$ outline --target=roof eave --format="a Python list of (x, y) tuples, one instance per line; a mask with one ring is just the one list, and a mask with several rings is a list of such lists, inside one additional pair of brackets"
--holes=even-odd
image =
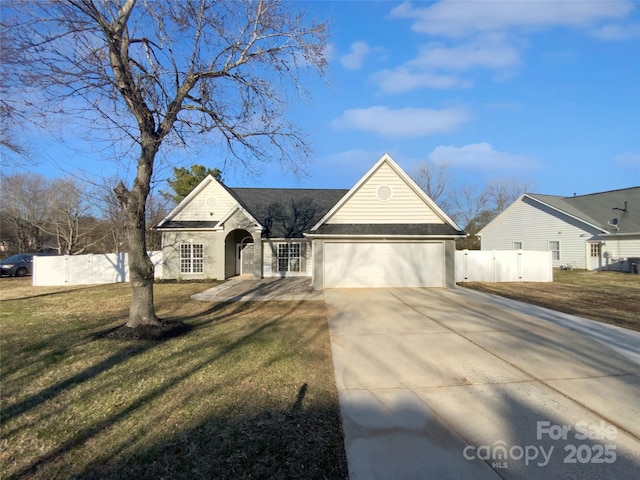
[(600, 226), (594, 224), (554, 206), (537, 198), (533, 196), (528, 194), (524, 194), (521, 198), (526, 197), (547, 207), (551, 209), (561, 213), (582, 223), (598, 230), (608, 235), (610, 232)]
[(450, 239), (465, 238), (468, 234), (432, 235), (428, 235), (420, 234), (422, 235), (399, 234), (332, 234), (310, 233), (303, 233), (304, 237), (309, 239), (322, 238), (355, 239), (419, 239)]
[(197, 232), (206, 231), (215, 231), (219, 229), (216, 227), (185, 227), (181, 228), (153, 227), (151, 230), (162, 232), (185, 231), (199, 231)]
[(596, 235), (599, 237), (623, 236), (640, 236), (640, 231), (638, 232), (626, 232), (622, 233), (616, 232), (609, 232), (598, 234)]

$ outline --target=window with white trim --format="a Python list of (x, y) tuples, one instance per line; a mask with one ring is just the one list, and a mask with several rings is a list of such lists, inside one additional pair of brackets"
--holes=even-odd
[(560, 260), (560, 242), (558, 241), (549, 241), (548, 244), (548, 250), (552, 252), (552, 259), (555, 260)]
[(180, 246), (180, 273), (203, 273), (204, 269), (204, 251), (203, 244), (187, 243), (182, 243)]
[(279, 272), (297, 272), (301, 271), (301, 243), (277, 243), (277, 264)]
[(515, 241), (514, 243), (513, 241), (513, 249), (516, 250), (521, 250), (523, 246), (523, 243), (519, 241)]
[(597, 243), (591, 243), (590, 246), (590, 257), (595, 258), (599, 258), (601, 255), (601, 244)]

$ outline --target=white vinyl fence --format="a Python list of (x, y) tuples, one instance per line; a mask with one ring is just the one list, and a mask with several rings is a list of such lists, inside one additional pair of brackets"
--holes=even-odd
[(551, 252), (544, 251), (509, 250), (505, 251), (490, 250), (463, 250), (456, 251), (455, 264), (455, 282), (553, 282), (553, 273)]
[[(129, 282), (128, 253), (120, 253), (118, 254), (102, 254), (51, 256), (35, 256), (33, 260), (33, 269), (32, 282), (33, 286), (49, 286), (110, 283)], [(162, 278), (162, 251), (149, 252), (150, 258), (155, 267), (155, 278)]]

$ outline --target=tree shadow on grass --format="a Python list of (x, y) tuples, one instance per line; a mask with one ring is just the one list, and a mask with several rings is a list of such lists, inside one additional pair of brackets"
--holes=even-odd
[(80, 479), (113, 479), (129, 477), (144, 479), (168, 478), (177, 479), (207, 478), (224, 479), (266, 478), (281, 479), (344, 479), (348, 477), (338, 405), (320, 405), (304, 408), (301, 393), (306, 390), (303, 384), (291, 410), (267, 408), (257, 411), (240, 412), (232, 416), (212, 414), (196, 426), (182, 430), (152, 445), (141, 448), (133, 447), (115, 457), (101, 459), (74, 477)]
[[(266, 435), (253, 432), (256, 427), (262, 432), (266, 429), (274, 435), (267, 441), (260, 440), (254, 452), (271, 451), (270, 444), (277, 445), (269, 460), (265, 472), (281, 461), (288, 467), (280, 467), (292, 472), (294, 468), (305, 468), (305, 460), (286, 461), (295, 445), (304, 445), (312, 440), (295, 441), (294, 429), (300, 429), (313, 436), (314, 429), (323, 429), (335, 424), (340, 447), (342, 443), (337, 401), (330, 405), (328, 413), (314, 414), (315, 406), (308, 411), (301, 407), (307, 390), (302, 386), (291, 410), (282, 412), (267, 405), (261, 407), (261, 394), (257, 395), (255, 401), (248, 399), (248, 408), (238, 415), (212, 417), (199, 427), (182, 434), (174, 441), (170, 440), (141, 453), (140, 463), (145, 471), (156, 462), (156, 455), (169, 458), (171, 465), (182, 465), (176, 456), (183, 457), (185, 448), (201, 452), (196, 457), (206, 457), (212, 449), (212, 443), (226, 445), (225, 438), (247, 435), (251, 438)], [(9, 478), (18, 478), (36, 475), (40, 471), (45, 471), (51, 466), (65, 462), (65, 457), (109, 428), (127, 422), (134, 413), (166, 394), (177, 385), (219, 361), (225, 362), (229, 354), (235, 354), (255, 342), (281, 335), (281, 321), (295, 314), (299, 304), (287, 301), (273, 318), (260, 319), (258, 314), (256, 322), (233, 329), (222, 337), (200, 336), (194, 331), (194, 340), (163, 357), (165, 364), (177, 366), (185, 359), (191, 359), (188, 368), (175, 371), (166, 380), (135, 398), (123, 408), (100, 420), (84, 426), (68, 437), (47, 453), (37, 457)], [(6, 418), (23, 414), (56, 397), (66, 389), (74, 388), (91, 379), (112, 370), (129, 359), (158, 347), (164, 342), (131, 342), (104, 360), (10, 407)], [(187, 321), (197, 330), (213, 325), (225, 323), (243, 314), (262, 308), (258, 303), (247, 303), (228, 305), (213, 304), (207, 311), (174, 320)], [(131, 464), (130, 460), (123, 461), (121, 455), (112, 455), (113, 462), (124, 462), (119, 466), (111, 466), (109, 458), (97, 463), (84, 478), (95, 476), (96, 472), (106, 469), (100, 476), (123, 477)], [(239, 376), (230, 371), (226, 382), (237, 383), (255, 375), (260, 375), (262, 369), (276, 359), (272, 358), (256, 364), (250, 371)], [(139, 438), (135, 435), (121, 443), (118, 451), (135, 449)], [(312, 332), (297, 345), (302, 348), (318, 336)], [(137, 373), (154, 375), (153, 364)], [(190, 475), (185, 474), (182, 478), (197, 476), (204, 467), (200, 467)], [(216, 468), (230, 472), (228, 467), (218, 461)], [(211, 348), (212, 338), (217, 338), (220, 343), (216, 348)], [(92, 386), (90, 395), (95, 396), (101, 394)], [(253, 465), (248, 459), (252, 454), (239, 454)], [(214, 456), (224, 458), (228, 453), (222, 452)], [(202, 352), (201, 357), (191, 357), (196, 352)], [(102, 390), (111, 384), (102, 382)], [(229, 472), (228, 478), (239, 478)], [(244, 450), (236, 445), (234, 451)], [(287, 454), (281, 458), (281, 450)], [(203, 437), (198, 437), (203, 432), (207, 434)], [(178, 478), (182, 469), (177, 469)], [(156, 471), (161, 477), (163, 471)], [(319, 433), (316, 440), (322, 439)]]
[[(57, 349), (53, 354), (60, 356), (68, 350), (88, 342), (103, 339), (110, 339), (120, 343), (124, 341), (132, 341), (122, 344), (123, 347), (102, 361), (87, 368), (26, 398), (20, 402), (10, 405), (4, 405), (0, 413), (0, 418), (3, 424), (15, 417), (23, 414), (56, 397), (66, 389), (74, 387), (112, 369), (118, 365), (159, 345), (161, 341), (175, 338), (188, 333), (194, 329), (193, 325), (185, 322), (201, 317), (207, 317), (230, 306), (231, 302), (222, 302), (213, 305), (205, 311), (188, 317), (180, 317), (164, 320), (161, 327), (144, 328), (137, 332), (125, 325), (121, 325), (97, 332), (92, 332), (83, 340), (72, 345), (67, 348)], [(236, 315), (250, 308), (251, 304), (243, 303), (229, 312), (224, 318), (232, 318)], [(205, 320), (206, 325), (213, 322), (216, 318)], [(4, 431), (6, 436), (12, 431)]]

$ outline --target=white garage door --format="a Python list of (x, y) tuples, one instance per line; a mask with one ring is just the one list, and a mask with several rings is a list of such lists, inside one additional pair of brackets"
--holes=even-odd
[(386, 243), (380, 242), (358, 243), (327, 242), (324, 246), (324, 288), (367, 287), (444, 287), (445, 269), (444, 242), (428, 243)]

